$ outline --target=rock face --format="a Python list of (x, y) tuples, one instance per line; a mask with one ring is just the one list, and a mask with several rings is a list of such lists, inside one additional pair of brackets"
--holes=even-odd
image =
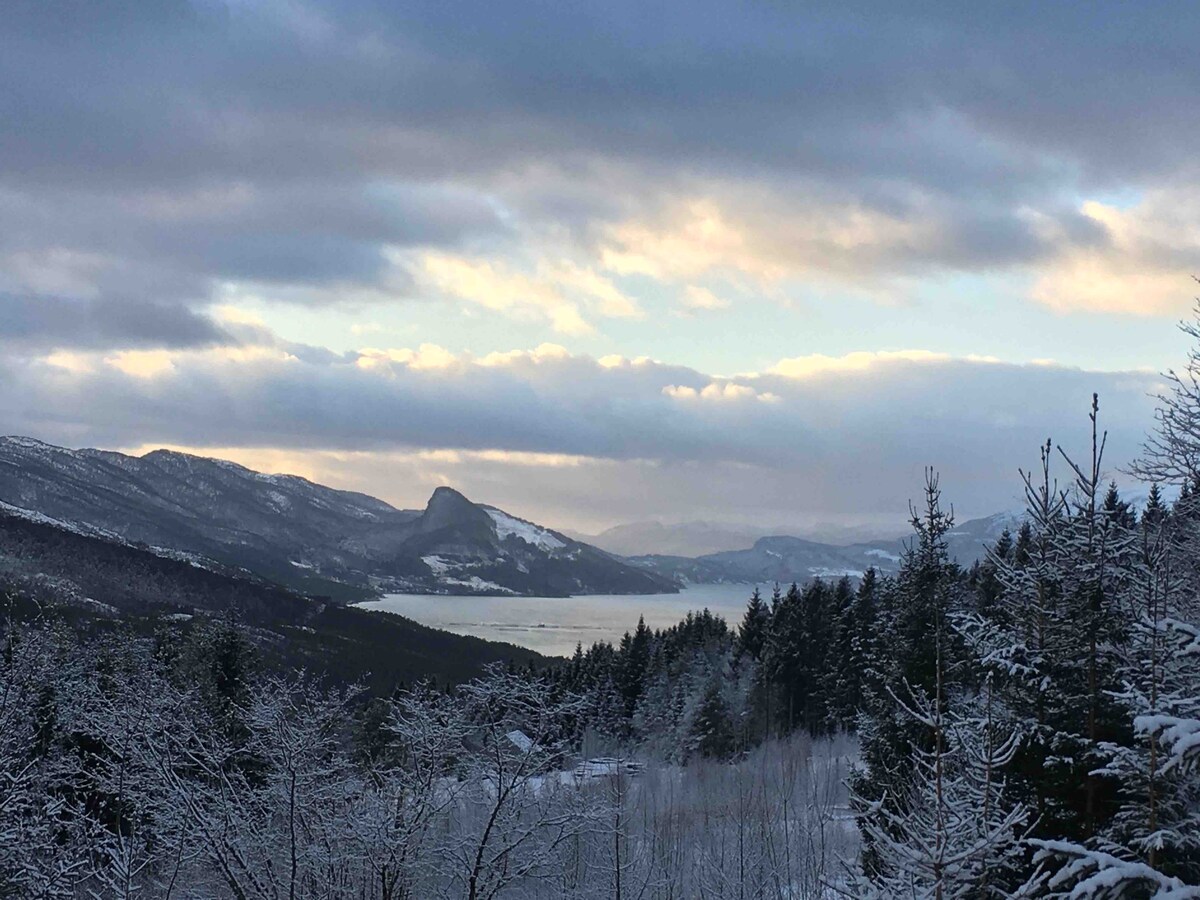
[(364, 494), (335, 490), (296, 476), (263, 474), (226, 461), (161, 450), (138, 457), (103, 450), (71, 450), (20, 437), (0, 438), (0, 503), (85, 531), (180, 554), (208, 558), (308, 592), (338, 595), (339, 585), (356, 589), (450, 593), (485, 593), (558, 596), (576, 593), (656, 593), (676, 590), (673, 580), (633, 566), (602, 551), (470, 500), (451, 488), (437, 488), (424, 511), (402, 510)]

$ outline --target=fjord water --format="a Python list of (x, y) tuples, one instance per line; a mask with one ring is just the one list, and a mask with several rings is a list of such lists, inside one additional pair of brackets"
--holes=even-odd
[(707, 608), (735, 625), (741, 618), (753, 587), (745, 584), (693, 585), (676, 594), (624, 595), (584, 595), (569, 597), (461, 596), (414, 594), (388, 594), (377, 600), (356, 604), (362, 608), (399, 614), (429, 626), (455, 633), (521, 645), (548, 655), (570, 656), (579, 641), (586, 647), (597, 641), (618, 641), (625, 631), (634, 629), (640, 615), (652, 629), (676, 625), (688, 612)]

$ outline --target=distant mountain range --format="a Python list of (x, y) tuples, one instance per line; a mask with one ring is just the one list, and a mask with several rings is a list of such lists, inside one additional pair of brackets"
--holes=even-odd
[[(604, 549), (471, 500), (447, 486), (435, 489), (424, 510), (402, 510), (363, 494), (331, 489), (296, 476), (263, 474), (226, 461), (161, 450), (138, 457), (102, 450), (70, 450), (22, 437), (0, 438), (0, 511), (73, 529), (83, 534), (117, 539), (157, 553), (205, 566), (241, 569), (308, 595), (353, 600), (384, 592), (545, 596), (669, 593), (687, 584), (802, 582), (813, 578), (860, 577), (870, 566), (886, 574), (897, 571), (908, 537), (836, 544), (738, 526), (642, 523), (613, 528), (596, 537)], [(964, 566), (979, 558), (1006, 528), (1016, 530), (1021, 513), (1005, 512), (959, 524), (949, 536), (951, 553)], [(708, 553), (660, 552), (698, 546), (720, 548)], [(1145, 496), (1133, 495), (1134, 506), (1140, 506)]]
[[(816, 578), (861, 577), (871, 566), (882, 573), (894, 573), (898, 568), (909, 538), (837, 546), (789, 536), (760, 537), (749, 549), (717, 552), (693, 558), (665, 555), (646, 555), (628, 558), (630, 562), (662, 575), (688, 583), (750, 583), (761, 584), (803, 582)], [(949, 552), (960, 564), (967, 565), (979, 558), (1007, 527), (1014, 531), (1019, 525), (1019, 515), (1012, 513), (1000, 513), (989, 517), (970, 520), (956, 527), (948, 536)]]
[(892, 529), (867, 526), (816, 525), (800, 531), (787, 528), (700, 521), (666, 524), (654, 520), (617, 525), (593, 535), (576, 532), (564, 532), (576, 539), (621, 556), (661, 555), (691, 558), (750, 547), (760, 538), (785, 534), (815, 542), (839, 546), (890, 538)]
[(328, 488), (296, 476), (263, 474), (226, 461), (158, 449), (139, 457), (95, 449), (72, 450), (21, 437), (0, 437), (0, 501), (12, 514), (41, 518), (88, 535), (115, 538), (167, 555), (240, 568), (306, 593), (351, 600), (382, 591), (563, 596), (580, 593), (658, 593), (678, 590), (673, 579), (489, 506), (476, 504), (448, 487), (435, 490), (424, 510), (400, 510), (367, 495)]

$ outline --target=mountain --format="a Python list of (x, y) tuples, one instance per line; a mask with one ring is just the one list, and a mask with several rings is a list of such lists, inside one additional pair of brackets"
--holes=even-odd
[[(649, 555), (630, 558), (630, 562), (667, 577), (687, 583), (752, 583), (759, 584), (803, 582), (816, 578), (860, 577), (870, 566), (887, 575), (897, 571), (909, 537), (837, 546), (790, 536), (768, 536), (756, 540), (751, 548), (707, 554), (693, 559), (679, 556)], [(965, 567), (981, 557), (987, 546), (995, 542), (1006, 527), (1015, 532), (1020, 520), (1016, 514), (1000, 513), (993, 516), (967, 521), (946, 535), (951, 557)]]
[(180, 637), (214, 619), (235, 618), (268, 662), (282, 670), (301, 668), (345, 684), (360, 683), (381, 697), (389, 694), (399, 685), (433, 677), (445, 685), (473, 678), (490, 662), (540, 663), (544, 658), (525, 648), (450, 634), (397, 616), (309, 598), (247, 573), (208, 568), (194, 560), (174, 559), (110, 538), (90, 535), (23, 513), (0, 510), (0, 614), (21, 619), (52, 618), (83, 631), (116, 630), (166, 639)]
[(573, 534), (572, 536), (612, 553), (624, 556), (654, 555), (692, 558), (723, 551), (743, 548), (772, 532), (760, 528), (696, 521), (669, 525), (653, 521), (616, 525), (596, 535)]
[(249, 571), (302, 592), (350, 600), (382, 591), (566, 596), (573, 593), (654, 593), (676, 591), (674, 582), (590, 546), (488, 506), (476, 504), (449, 488), (437, 488), (424, 511), (402, 510), (363, 494), (332, 489), (296, 476), (263, 474), (230, 462), (163, 450), (136, 456), (94, 449), (72, 450), (21, 437), (0, 438), (0, 504), (46, 517), (88, 535), (116, 537), (165, 555), (183, 555)]
[(624, 556), (644, 556), (648, 555), (692, 558), (747, 548), (760, 538), (787, 534), (807, 540), (837, 546), (890, 538), (890, 529), (867, 525), (850, 526), (827, 524), (817, 524), (798, 530), (729, 523), (694, 521), (670, 524), (653, 521), (619, 524), (594, 535), (571, 533), (572, 537), (612, 553)]

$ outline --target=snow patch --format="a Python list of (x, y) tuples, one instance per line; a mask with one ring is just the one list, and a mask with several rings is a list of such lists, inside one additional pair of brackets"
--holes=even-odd
[(429, 567), (435, 576), (441, 576), (446, 574), (451, 568), (451, 564), (439, 556), (433, 555), (421, 557), (421, 560)]
[(497, 537), (502, 540), (510, 536), (514, 536), (526, 543), (548, 552), (565, 548), (566, 544), (548, 531), (530, 523), (519, 520), (497, 509), (486, 508), (486, 512), (492, 519), (495, 525)]
[(888, 560), (894, 562), (900, 562), (902, 558), (898, 555), (882, 549), (874, 548), (865, 551), (865, 555)]
[(811, 576), (818, 578), (839, 578), (845, 576), (853, 578), (860, 578), (864, 577), (864, 572), (860, 570), (848, 569), (836, 569), (824, 567), (811, 567), (807, 570)]
[(511, 595), (516, 594), (515, 591), (493, 582), (487, 581), (477, 576), (472, 576), (468, 579), (446, 578), (442, 580), (444, 584), (468, 587), (477, 592), (484, 592)]

